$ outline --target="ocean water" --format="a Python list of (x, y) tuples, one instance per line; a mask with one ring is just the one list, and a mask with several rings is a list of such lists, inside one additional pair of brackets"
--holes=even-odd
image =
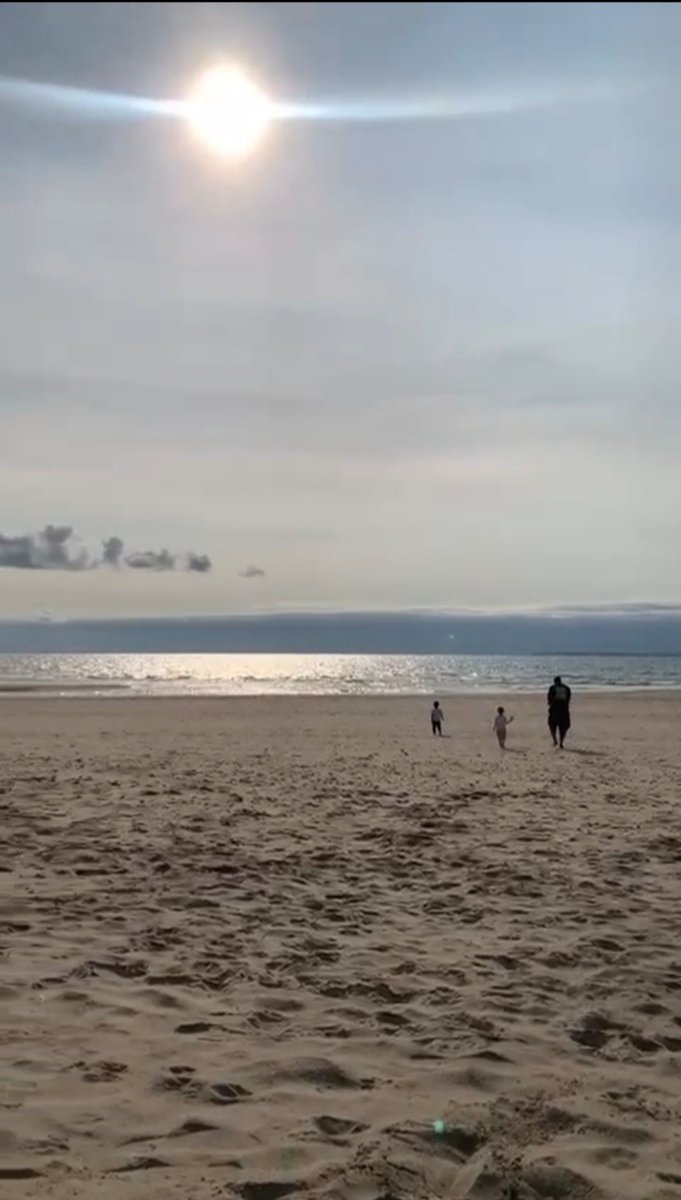
[(0, 655), (0, 691), (76, 696), (86, 692), (100, 695), (199, 696), (423, 694), (434, 695), (543, 691), (558, 673), (576, 690), (681, 689), (681, 657), (611, 656), (375, 655), (287, 654), (16, 654)]

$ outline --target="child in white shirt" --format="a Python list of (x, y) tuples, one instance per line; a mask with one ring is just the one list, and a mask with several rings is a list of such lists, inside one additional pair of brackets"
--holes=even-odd
[(506, 746), (507, 727), (514, 720), (513, 716), (507, 717), (503, 706), (498, 707), (496, 716), (494, 722), (493, 729), (496, 734), (499, 745), (502, 750), (505, 750)]

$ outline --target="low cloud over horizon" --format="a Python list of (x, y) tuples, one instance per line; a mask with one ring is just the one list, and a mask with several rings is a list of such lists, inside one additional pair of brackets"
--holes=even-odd
[(159, 550), (134, 551), (125, 556), (123, 540), (114, 534), (102, 543), (101, 557), (92, 555), (81, 544), (72, 526), (47, 524), (39, 533), (8, 536), (0, 533), (0, 568), (18, 570), (50, 570), (80, 572), (104, 567), (163, 572), (179, 570), (206, 574), (213, 567), (208, 555), (195, 553), (175, 554), (165, 549)]
[[(542, 654), (555, 655), (658, 655), (681, 658), (681, 610), (656, 610), (613, 613), (602, 611), (555, 615), (550, 613), (461, 614), (373, 613), (264, 613), (218, 618), (182, 618), (68, 621), (44, 611), (35, 621), (0, 622), (0, 652), (31, 652), (39, 645), (42, 651), (67, 652), (211, 653), (278, 653), (486, 655)], [(560, 668), (584, 679), (584, 667), (567, 659)], [(671, 666), (672, 677), (678, 682), (678, 667)], [(607, 670), (601, 678), (612, 681)]]

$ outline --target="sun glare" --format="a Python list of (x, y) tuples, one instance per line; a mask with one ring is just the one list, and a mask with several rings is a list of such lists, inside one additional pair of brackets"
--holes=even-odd
[(244, 72), (234, 67), (217, 67), (205, 73), (187, 102), (187, 118), (192, 129), (209, 148), (218, 154), (235, 159), (244, 157), (254, 151), (266, 133), (272, 119), (272, 105), (268, 98)]

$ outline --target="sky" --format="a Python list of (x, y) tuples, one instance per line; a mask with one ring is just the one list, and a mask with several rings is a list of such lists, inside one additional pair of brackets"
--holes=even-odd
[[(244, 613), (267, 610), (501, 609), (681, 601), (681, 407), (681, 235), (678, 53), (681, 45), (681, 4), (17, 4), (0, 5), (0, 534), (46, 550), (38, 532), (51, 525), (75, 530), (69, 570), (48, 554), (41, 569), (0, 567), (0, 618), (46, 614), (76, 617)], [(23, 104), (6, 78), (157, 98), (183, 98), (204, 69), (220, 60), (238, 61), (276, 100), (369, 109), (380, 102), (410, 110), (447, 98), (468, 110), (450, 119), (291, 121), (276, 126), (254, 156), (238, 164), (217, 159), (177, 120)], [(125, 556), (170, 549), (176, 571), (92, 564), (110, 536), (122, 539)], [(188, 553), (210, 556), (212, 570), (186, 570)]]

